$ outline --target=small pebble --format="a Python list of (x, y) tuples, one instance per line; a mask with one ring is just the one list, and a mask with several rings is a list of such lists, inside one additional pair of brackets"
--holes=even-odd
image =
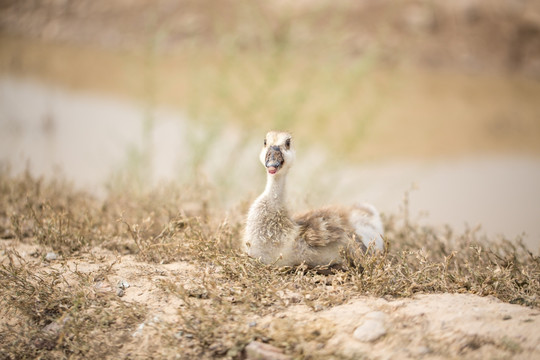
[(117, 285), (118, 288), (121, 289), (125, 290), (126, 289), (130, 287), (130, 284), (125, 280), (120, 280)]
[(118, 288), (117, 291), (117, 296), (122, 297), (123, 297), (125, 293), (124, 289), (120, 288)]
[(425, 346), (421, 346), (417, 348), (417, 354), (420, 355), (426, 355), (431, 353), (432, 351), (429, 347)]
[(245, 347), (245, 359), (250, 360), (289, 360), (292, 358), (289, 356), (284, 354), (282, 349), (274, 346), (257, 341), (253, 341)]
[(143, 323), (142, 323), (138, 326), (136, 330), (132, 335), (134, 337), (140, 336), (141, 335), (146, 324), (145, 323), (144, 321)]
[(386, 315), (381, 312), (377, 311), (375, 312), (371, 312), (366, 315), (362, 324), (356, 328), (353, 334), (353, 337), (358, 340), (364, 342), (371, 342), (375, 341), (386, 334), (387, 330), (385, 324)]
[(54, 321), (50, 323), (43, 328), (43, 331), (50, 333), (55, 334), (59, 333), (62, 328), (62, 325), (55, 321)]
[(107, 282), (102, 281), (98, 281), (94, 286), (96, 292), (104, 293), (112, 291), (112, 286)]
[(50, 252), (46, 254), (45, 259), (46, 261), (50, 261), (57, 260), (58, 256), (57, 254), (53, 252)]

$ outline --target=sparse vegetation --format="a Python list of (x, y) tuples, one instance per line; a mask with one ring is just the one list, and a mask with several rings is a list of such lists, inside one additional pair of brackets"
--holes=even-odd
[[(61, 181), (45, 181), (26, 174), (14, 177), (5, 172), (0, 176), (0, 246), (1, 250), (0, 283), (2, 318), (0, 325), (0, 352), (3, 358), (83, 358), (143, 356), (149, 350), (156, 357), (212, 358), (217, 357), (240, 358), (244, 348), (253, 338), (272, 343), (299, 357), (317, 356), (313, 349), (303, 347), (306, 342), (324, 342), (332, 335), (332, 327), (317, 323), (309, 330), (292, 327), (288, 319), (277, 319), (269, 329), (258, 325), (262, 317), (284, 311), (294, 305), (303, 304), (318, 312), (362, 296), (395, 298), (412, 296), (417, 293), (468, 293), (494, 296), (503, 301), (538, 308), (540, 304), (540, 259), (518, 242), (489, 242), (474, 230), (461, 234), (416, 225), (402, 215), (387, 216), (385, 221), (389, 250), (383, 254), (361, 256), (354, 266), (328, 275), (304, 268), (282, 269), (266, 266), (242, 254), (237, 248), (242, 230), (245, 204), (227, 215), (209, 203), (208, 189), (170, 185), (144, 193), (116, 192), (101, 200), (73, 189)], [(166, 320), (152, 320), (156, 309), (144, 302), (117, 296), (110, 284), (128, 259), (150, 280), (160, 297), (167, 297), (167, 302), (177, 304), (177, 315)], [(147, 349), (136, 348), (140, 341), (133, 335), (141, 325), (151, 323), (155, 331), (154, 346)], [(189, 267), (189, 273), (169, 271), (167, 277), (156, 267), (182, 263)], [(47, 261), (45, 254), (52, 251), (60, 255), (58, 261)], [(94, 266), (89, 270), (79, 270), (83, 263)], [(520, 347), (509, 340), (512, 349)]]
[[(1, 356), (8, 359), (73, 357), (78, 358), (97, 358), (114, 355), (122, 346), (122, 341), (129, 337), (129, 330), (142, 320), (144, 309), (142, 305), (124, 303), (113, 294), (93, 292), (96, 279), (77, 272), (64, 269), (45, 269), (37, 265), (26, 262), (17, 252), (7, 251), (4, 255), (4, 260), (0, 269), (0, 287), (2, 291), (3, 322), (1, 326), (0, 343)], [(66, 276), (72, 276), (71, 282), (67, 280)]]

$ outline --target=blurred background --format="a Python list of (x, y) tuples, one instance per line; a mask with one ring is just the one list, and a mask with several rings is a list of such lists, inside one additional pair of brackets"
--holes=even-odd
[(410, 215), (427, 224), (482, 231), (493, 237), (522, 238), (534, 252), (540, 248), (540, 2), (536, 0), (380, 0), (329, 1), (239, 0), (2, 0), (0, 10), (0, 171), (16, 173), (29, 169), (34, 175), (61, 176), (99, 196), (131, 186), (141, 190), (168, 181), (205, 184), (215, 190), (214, 206), (226, 209), (250, 202), (264, 187), (265, 173), (257, 158), (265, 133), (273, 128), (292, 131), (298, 158), (289, 181), (290, 206), (295, 210), (332, 203), (371, 202), (388, 215), (402, 211), (406, 193)]

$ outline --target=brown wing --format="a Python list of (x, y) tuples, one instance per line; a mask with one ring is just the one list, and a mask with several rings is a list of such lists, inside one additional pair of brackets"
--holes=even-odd
[(303, 239), (307, 244), (313, 247), (322, 247), (353, 238), (354, 232), (348, 221), (345, 211), (338, 209), (327, 208), (312, 211), (296, 216), (295, 221), (300, 227), (299, 238)]

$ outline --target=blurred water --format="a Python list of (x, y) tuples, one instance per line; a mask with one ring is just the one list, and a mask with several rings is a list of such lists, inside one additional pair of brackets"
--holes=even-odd
[(11, 78), (2, 78), (0, 82), (0, 129), (2, 136), (0, 151), (2, 161), (10, 163), (13, 171), (17, 172), (23, 170), (28, 166), (34, 173), (49, 176), (56, 175), (59, 170), (83, 186), (93, 186), (102, 181), (109, 174), (113, 167), (121, 162), (128, 144), (134, 144), (140, 141), (141, 126), (140, 113), (134, 108), (110, 100), (89, 95), (74, 96), (53, 86), (47, 87), (24, 81)]
[[(36, 175), (55, 176), (60, 174), (95, 193), (102, 194), (113, 173), (138, 168), (151, 186), (162, 180), (188, 180), (195, 176), (204, 176), (221, 191), (226, 206), (255, 196), (264, 188), (264, 172), (257, 159), (263, 135), (253, 139), (240, 128), (223, 124), (211, 129), (188, 119), (181, 112), (164, 109), (148, 109), (145, 105), (79, 92), (71, 92), (62, 88), (12, 77), (0, 77), (0, 163), (9, 164), (14, 173), (28, 168)], [(334, 203), (371, 202), (384, 212), (393, 213), (398, 212), (405, 192), (414, 184), (416, 188), (411, 194), (410, 209), (413, 216), (425, 212), (422, 222), (437, 225), (448, 223), (458, 231), (481, 224), (489, 235), (503, 234), (511, 238), (526, 232), (525, 240), (531, 249), (537, 250), (540, 246), (540, 159), (521, 156), (486, 156), (434, 161), (415, 160), (370, 164), (353, 164), (331, 158), (323, 149), (300, 148), (289, 181), (291, 203), (294, 210)]]
[(409, 207), (411, 216), (423, 224), (449, 224), (457, 231), (479, 227), (491, 237), (502, 236), (512, 239), (523, 234), (525, 243), (533, 250), (540, 250), (540, 162), (537, 158), (520, 156), (477, 156), (465, 158), (433, 162), (405, 162), (381, 165), (363, 166), (361, 170), (350, 170), (350, 176), (343, 175), (336, 198), (346, 197), (345, 192), (356, 184), (356, 188), (362, 188), (373, 202), (386, 211), (397, 212), (405, 192), (409, 190), (410, 200)]
[(212, 136), (199, 124), (189, 122), (181, 112), (164, 109), (148, 109), (146, 104), (116, 100), (93, 94), (81, 92), (72, 92), (45, 84), (11, 77), (0, 77), (0, 161), (8, 165), (15, 174), (27, 168), (36, 175), (54, 176), (60, 173), (80, 186), (101, 193), (105, 182), (109, 181), (113, 173), (124, 171), (128, 173), (139, 167), (149, 186), (163, 180), (184, 179), (194, 175), (194, 169), (198, 168), (211, 176), (231, 165), (218, 161), (227, 157), (236, 147), (240, 140), (235, 132), (224, 127)]

